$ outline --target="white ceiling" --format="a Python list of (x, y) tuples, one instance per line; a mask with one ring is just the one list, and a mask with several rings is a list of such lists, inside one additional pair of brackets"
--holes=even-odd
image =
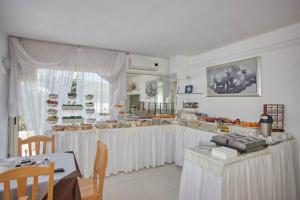
[(10, 35), (43, 40), (121, 50), (150, 56), (169, 57), (176, 55), (193, 55), (210, 50), (266, 32), (292, 24), (300, 21), (300, 0), (47, 0), (0, 0), (0, 19), (1, 27)]

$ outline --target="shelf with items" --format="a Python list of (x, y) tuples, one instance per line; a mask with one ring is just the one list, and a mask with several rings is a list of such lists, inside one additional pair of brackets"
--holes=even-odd
[(179, 93), (179, 92), (175, 94), (180, 95), (186, 95), (199, 94), (205, 94), (200, 92), (190, 93)]
[(61, 107), (62, 112), (63, 111), (62, 123), (65, 124), (67, 124), (66, 127), (67, 130), (74, 130), (78, 129), (75, 127), (79, 127), (78, 123), (79, 124), (83, 123), (84, 119), (84, 118), (82, 115), (82, 110), (84, 109), (83, 105), (79, 104), (76, 103), (77, 94), (75, 92), (71, 92), (67, 94), (67, 98), (70, 100), (65, 104), (64, 103)]
[(46, 101), (48, 106), (47, 112), (48, 116), (46, 120), (49, 124), (56, 124), (58, 121), (58, 117), (56, 115), (58, 111), (56, 108), (58, 104), (57, 97), (58, 99), (58, 95), (53, 93), (50, 93), (48, 96), (48, 100)]
[(85, 111), (87, 120), (86, 118), (86, 121), (85, 119), (86, 123), (81, 125), (81, 129), (83, 130), (87, 130), (92, 129), (92, 124), (96, 122), (96, 118), (94, 116), (96, 111), (94, 107), (95, 105), (93, 101), (94, 95), (92, 94), (88, 94), (86, 95), (85, 96), (85, 101), (86, 101), (84, 105), (85, 105)]

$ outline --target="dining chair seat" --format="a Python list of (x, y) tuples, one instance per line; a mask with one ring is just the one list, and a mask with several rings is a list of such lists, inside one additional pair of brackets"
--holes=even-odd
[(87, 179), (81, 178), (80, 180), (79, 178), (79, 183), (81, 195), (81, 198), (84, 200), (100, 199), (99, 186), (98, 181), (93, 178), (91, 178)]

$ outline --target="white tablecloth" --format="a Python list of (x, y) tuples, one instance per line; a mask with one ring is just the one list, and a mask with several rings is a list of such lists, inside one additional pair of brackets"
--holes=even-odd
[(106, 172), (106, 175), (115, 174), (121, 171), (127, 172), (144, 168), (160, 166), (166, 163), (175, 163), (182, 166), (183, 162), (184, 154), (185, 149), (197, 145), (201, 141), (206, 141), (210, 140), (213, 134), (198, 130), (175, 125), (164, 125), (162, 126), (156, 126), (129, 128), (111, 129), (94, 129), (86, 131), (65, 131), (56, 133), (56, 147), (57, 152), (63, 152), (71, 150), (75, 153), (80, 169), (84, 177), (88, 177), (92, 175), (96, 146), (96, 141), (100, 140), (107, 144), (108, 148), (108, 164)]
[(194, 159), (188, 159), (194, 156), (186, 156), (185, 158), (181, 180), (179, 199), (182, 200), (222, 200), (296, 200), (296, 187), (293, 155), (296, 151), (295, 141), (287, 141), (280, 144), (268, 147), (268, 151), (261, 154), (257, 153), (253, 156), (245, 157), (245, 159), (238, 158), (235, 162), (223, 162), (221, 174), (214, 170), (214, 166), (210, 167), (208, 165), (214, 165), (210, 162), (204, 163), (203, 162), (207, 162), (201, 157), (205, 154), (200, 154), (199, 160), (203, 161), (200, 165)]
[[(43, 157), (47, 157), (50, 160), (55, 162), (55, 169), (60, 168), (64, 168), (65, 172), (54, 173), (54, 184), (56, 183), (64, 177), (75, 171), (76, 171), (76, 167), (73, 154), (69, 153), (56, 153), (52, 154), (49, 154), (42, 156), (43, 155), (33, 156), (36, 160), (37, 161), (42, 161)], [(42, 199), (46, 194), (48, 190), (48, 176), (39, 176), (39, 178), (38, 183), (39, 181), (38, 190), (38, 199)], [(11, 181), (11, 191), (12, 199), (17, 199), (17, 185), (16, 181)], [(28, 195), (31, 196), (31, 190), (33, 182), (33, 180), (30, 176), (27, 181), (27, 186), (28, 184), (27, 191)], [(3, 184), (0, 184), (0, 199), (4, 198), (3, 197)]]

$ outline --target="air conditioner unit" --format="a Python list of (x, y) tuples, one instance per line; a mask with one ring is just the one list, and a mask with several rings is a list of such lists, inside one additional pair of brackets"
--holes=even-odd
[(131, 57), (129, 60), (129, 70), (140, 70), (153, 71), (157, 71), (159, 66), (159, 62), (156, 60), (148, 57), (140, 56), (138, 57)]

